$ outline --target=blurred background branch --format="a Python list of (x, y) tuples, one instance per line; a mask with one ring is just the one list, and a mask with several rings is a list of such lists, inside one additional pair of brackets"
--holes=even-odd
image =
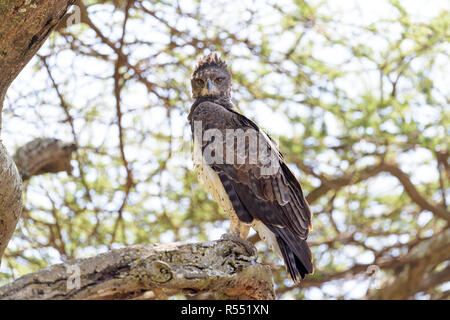
[[(227, 1), (126, 1), (88, 0), (77, 2), (8, 91), (4, 105), (2, 139), (8, 150), (15, 150), (36, 138), (55, 137), (78, 146), (71, 161), (72, 172), (37, 176), (24, 184), (25, 202), (23, 216), (4, 256), (0, 270), (0, 283), (9, 283), (21, 276), (52, 264), (95, 256), (106, 251), (135, 244), (207, 241), (217, 239), (228, 227), (227, 218), (206, 193), (192, 170), (190, 132), (186, 117), (191, 104), (189, 75), (198, 57), (211, 51), (218, 51), (229, 65), (234, 78), (233, 95), (236, 105), (277, 139), (290, 166), (301, 182), (314, 214), (310, 240), (317, 272), (303, 281), (300, 287), (293, 286), (280, 262), (252, 232), (250, 238), (258, 249), (260, 262), (272, 266), (277, 299), (365, 299), (382, 297), (404, 299), (447, 299), (450, 287), (448, 272), (449, 188), (450, 179), (449, 150), (450, 127), (448, 77), (449, 71), (450, 9), (446, 2), (404, 1), (273, 1), (241, 1), (231, 4)], [(416, 259), (424, 247), (427, 254)]]
[(76, 150), (76, 146), (72, 143), (64, 143), (58, 139), (44, 138), (38, 138), (17, 149), (13, 157), (23, 182), (29, 180), (32, 176), (47, 173), (56, 173), (62, 171), (64, 171), (70, 174), (72, 169), (70, 162), (72, 159), (72, 152)]

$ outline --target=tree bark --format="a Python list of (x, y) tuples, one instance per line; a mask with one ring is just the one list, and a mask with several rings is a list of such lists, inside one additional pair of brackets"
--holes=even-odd
[(72, 143), (65, 143), (57, 139), (49, 138), (37, 138), (17, 150), (13, 157), (15, 163), (19, 171), (21, 177), (23, 181), (29, 180), (32, 176), (47, 173), (55, 173), (65, 171), (70, 174), (72, 169), (70, 162), (72, 158), (72, 152), (76, 150), (76, 145)]
[(11, 214), (5, 214), (0, 217), (0, 259), (9, 241), (13, 234), (22, 210), (22, 181), (26, 181), (35, 175), (65, 171), (70, 173), (72, 169), (70, 162), (72, 158), (72, 153), (77, 147), (71, 143), (65, 143), (59, 140), (50, 138), (37, 138), (18, 149), (12, 159), (7, 156), (6, 151), (0, 141), (0, 162), (5, 165), (0, 166), (0, 176), (0, 214), (3, 208), (11, 208)]
[(58, 24), (65, 14), (69, 6), (74, 3), (74, 0), (11, 0), (9, 1), (0, 1), (0, 15), (2, 18), (0, 29), (0, 112), (7, 89), (23, 68), (35, 54), (48, 37), (51, 32)]
[(1, 264), (1, 259), (10, 239), (12, 236), (18, 221), (21, 215), (23, 206), (22, 191), (22, 182), (19, 173), (15, 164), (8, 154), (0, 139), (0, 262)]
[(22, 277), (10, 284), (0, 288), (0, 299), (165, 299), (169, 296), (177, 294), (191, 294), (213, 293), (217, 299), (275, 299), (271, 268), (268, 266), (257, 263), (257, 256), (247, 252), (242, 244), (226, 240), (208, 242), (187, 244), (176, 243), (166, 244), (136, 245), (110, 251), (91, 258), (68, 261)]
[[(1, 132), (2, 120), (1, 113), (6, 92), (12, 82), (46, 40), (51, 32), (55, 28), (74, 0), (10, 0), (8, 1), (0, 1), (0, 15), (2, 19), (0, 26), (0, 130)], [(6, 247), (14, 231), (16, 225), (21, 215), (23, 206), (22, 197), (22, 182), (17, 168), (0, 141), (0, 261)]]

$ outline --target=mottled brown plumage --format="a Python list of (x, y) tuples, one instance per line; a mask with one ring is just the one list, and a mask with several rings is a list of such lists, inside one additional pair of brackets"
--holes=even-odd
[[(202, 58), (195, 68), (192, 78), (194, 102), (189, 115), (194, 141), (194, 150), (201, 159), (196, 165), (197, 170), (215, 199), (231, 218), (231, 227), (230, 234), (238, 235), (245, 239), (251, 225), (273, 250), (283, 258), (292, 279), (298, 281), (313, 270), (312, 258), (306, 240), (311, 227), (311, 213), (299, 183), (288, 167), (273, 140), (268, 136), (252, 121), (239, 113), (231, 101), (231, 76), (224, 63), (215, 53)], [(225, 138), (231, 132), (236, 135), (236, 141), (246, 134), (250, 137), (254, 132), (263, 148), (256, 150), (249, 139), (242, 139), (245, 153), (238, 153), (237, 143), (230, 146), (230, 140)], [(217, 161), (219, 150), (222, 150), (224, 159), (228, 156), (234, 161)], [(214, 138), (204, 140), (204, 133), (209, 130), (214, 133)], [(271, 161), (263, 161), (261, 149), (266, 155)], [(224, 78), (217, 83), (216, 78)], [(256, 151), (258, 157), (252, 158)], [(221, 148), (217, 148), (220, 140)]]

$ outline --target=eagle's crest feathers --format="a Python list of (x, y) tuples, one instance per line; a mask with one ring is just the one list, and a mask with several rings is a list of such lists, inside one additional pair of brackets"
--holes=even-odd
[(193, 75), (197, 74), (200, 71), (209, 67), (216, 67), (222, 69), (224, 69), (228, 71), (226, 62), (220, 58), (217, 54), (218, 53), (211, 53), (206, 56), (200, 59), (198, 63), (195, 67), (193, 71)]

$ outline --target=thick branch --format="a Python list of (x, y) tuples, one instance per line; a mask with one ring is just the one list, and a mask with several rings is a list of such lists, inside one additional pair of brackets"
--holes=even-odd
[[(2, 115), (3, 103), (7, 89), (23, 68), (43, 44), (51, 32), (64, 15), (74, 0), (36, 0), (32, 1), (18, 0), (0, 1), (0, 17), (2, 17), (0, 27), (0, 130), (2, 125)], [(0, 141), (0, 260), (21, 215), (23, 206), (22, 195), (22, 185), (19, 173), (14, 163)]]
[(36, 0), (32, 1), (18, 0), (0, 1), (0, 15), (2, 18), (2, 22), (0, 26), (0, 69), (2, 72), (0, 74), (0, 115), (4, 97), (9, 86), (23, 68), (35, 54), (65, 14), (69, 6), (73, 4), (74, 0)]
[(76, 146), (71, 143), (64, 143), (56, 139), (48, 138), (38, 138), (28, 143), (17, 150), (13, 158), (16, 164), (23, 181), (27, 180), (34, 175), (46, 173), (54, 173), (62, 171), (66, 171), (70, 174), (72, 169), (70, 162), (72, 158), (72, 152), (76, 150)]
[(444, 270), (426, 275), (418, 288), (417, 292), (424, 292), (428, 290), (446, 282), (450, 281), (450, 265), (448, 265)]
[(59, 264), (25, 276), (8, 285), (0, 288), (0, 299), (115, 299), (150, 298), (164, 299), (173, 294), (196, 294), (209, 292), (221, 299), (275, 299), (271, 268), (256, 262), (257, 257), (248, 253), (242, 245), (226, 240), (219, 241), (188, 244), (175, 243), (169, 244), (137, 245), (114, 250), (91, 258), (74, 260), (63, 264)]
[(0, 262), (9, 241), (12, 236), (18, 221), (22, 213), (23, 204), (22, 193), (22, 184), (19, 173), (15, 164), (0, 141)]
[(402, 268), (396, 277), (386, 282), (384, 286), (380, 289), (369, 293), (368, 298), (371, 299), (407, 299), (420, 290), (423, 283), (428, 279), (423, 277), (428, 273), (438, 264), (450, 259), (450, 228), (446, 230), (428, 240), (424, 240), (411, 250), (405, 257), (401, 258)]
[[(72, 168), (70, 164), (72, 153), (76, 148), (75, 144), (68, 143), (64, 143), (56, 139), (46, 138), (39, 138), (30, 142), (17, 150), (12, 161), (7, 154), (0, 142), (0, 163), (4, 163), (0, 168), (0, 260), (14, 231), (22, 211), (22, 184), (20, 177), (25, 181), (35, 175), (51, 172), (54, 173), (64, 171), (70, 173)], [(6, 212), (2, 215), (2, 208), (9, 208), (11, 212)]]

